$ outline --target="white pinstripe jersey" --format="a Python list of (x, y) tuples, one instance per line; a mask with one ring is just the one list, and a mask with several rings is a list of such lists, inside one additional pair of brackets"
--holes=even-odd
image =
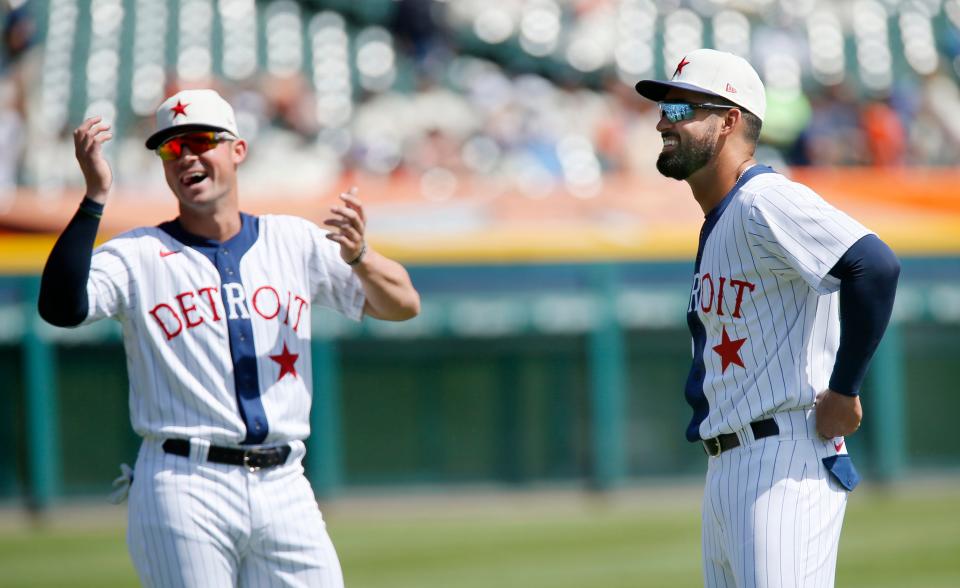
[(817, 393), (827, 388), (839, 341), (839, 281), (828, 273), (848, 248), (870, 231), (801, 184), (795, 183), (765, 166), (754, 166), (742, 177), (721, 203), (707, 215), (703, 226), (688, 309), (688, 323), (693, 336), (694, 358), (685, 394), (695, 413), (686, 434), (690, 441), (736, 431), (761, 418), (779, 411), (812, 407)]
[(130, 384), (129, 404), (133, 428), (142, 437), (197, 437), (222, 445), (283, 442), (308, 437), (312, 384), (310, 351), (312, 303), (329, 307), (359, 321), (365, 299), (360, 281), (340, 258), (338, 245), (324, 238), (325, 231), (298, 217), (268, 215), (259, 217), (242, 214), (241, 233), (221, 244), (187, 234), (175, 222), (132, 230), (113, 238), (94, 251), (88, 284), (89, 312), (85, 324), (110, 316), (121, 322)]

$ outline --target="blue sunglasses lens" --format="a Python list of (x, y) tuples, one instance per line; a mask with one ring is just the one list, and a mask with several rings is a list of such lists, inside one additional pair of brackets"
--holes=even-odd
[(661, 112), (672, 124), (680, 121), (692, 119), (694, 116), (694, 109), (689, 103), (660, 102), (659, 107)]

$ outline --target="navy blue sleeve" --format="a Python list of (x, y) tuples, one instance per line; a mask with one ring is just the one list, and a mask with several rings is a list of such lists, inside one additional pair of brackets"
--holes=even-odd
[(90, 269), (93, 248), (104, 206), (89, 199), (85, 198), (74, 216), (56, 242), (48, 258), (42, 274), (38, 304), (38, 310), (41, 317), (49, 323), (61, 327), (77, 326), (88, 316), (89, 306), (86, 287)]
[(852, 245), (831, 270), (830, 274), (840, 279), (840, 340), (835, 364), (829, 384), (830, 389), (842, 394), (853, 396), (858, 395), (869, 363), (887, 327), (892, 311), (900, 269), (899, 260), (886, 244), (875, 235), (867, 235)]

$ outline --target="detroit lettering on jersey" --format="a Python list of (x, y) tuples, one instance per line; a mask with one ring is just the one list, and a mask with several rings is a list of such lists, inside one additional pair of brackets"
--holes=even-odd
[(704, 313), (715, 312), (720, 316), (724, 316), (724, 293), (726, 289), (725, 284), (729, 281), (729, 287), (735, 291), (735, 303), (732, 315), (735, 319), (741, 317), (741, 310), (745, 289), (751, 292), (756, 289), (756, 284), (745, 281), (722, 276), (717, 277), (717, 284), (713, 283), (715, 278), (708, 273), (701, 277), (699, 273), (695, 273), (691, 299), (687, 312), (692, 312), (698, 308)]
[(829, 272), (846, 250), (869, 231), (801, 184), (794, 183), (766, 166), (755, 166), (746, 172), (720, 203), (706, 217), (701, 233), (686, 317), (693, 341), (693, 359), (684, 394), (694, 413), (685, 435), (691, 442), (742, 429), (750, 423), (774, 412), (812, 406), (817, 393), (828, 386), (839, 340), (837, 282)]
[(340, 258), (338, 246), (324, 238), (325, 231), (302, 219), (284, 216), (242, 216), (241, 233), (222, 244), (188, 234), (175, 222), (133, 230), (108, 241), (94, 252), (88, 288), (90, 311), (86, 323), (110, 316), (122, 322), (130, 379), (130, 408), (134, 429), (143, 436), (206, 438), (217, 444), (272, 443), (306, 438), (309, 432), (310, 391), (312, 387), (310, 343), (312, 303), (329, 307), (359, 321), (364, 300), (361, 284)]
[(264, 320), (280, 320), (285, 325), (290, 325), (295, 332), (299, 329), (304, 310), (309, 311), (309, 302), (300, 295), (287, 291), (283, 299), (274, 286), (264, 285), (257, 288), (249, 299), (240, 283), (236, 283), (223, 284), (226, 309), (222, 308), (218, 286), (208, 286), (176, 294), (174, 300), (159, 303), (148, 313), (153, 317), (168, 339), (178, 336), (186, 329), (191, 329), (207, 323), (221, 321), (225, 315), (229, 320), (251, 319), (251, 309)]

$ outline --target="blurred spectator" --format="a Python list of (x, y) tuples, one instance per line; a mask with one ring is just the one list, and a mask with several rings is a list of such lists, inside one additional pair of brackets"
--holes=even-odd
[(924, 79), (921, 86), (919, 107), (910, 126), (909, 139), (911, 163), (915, 165), (956, 165), (960, 157), (960, 122), (956, 114), (960, 108), (960, 91), (954, 78), (938, 73)]
[(780, 150), (786, 150), (796, 143), (804, 131), (810, 124), (813, 113), (809, 99), (799, 90), (788, 90), (775, 88), (767, 89), (767, 110), (762, 128), (761, 141), (766, 145), (774, 147)]
[(416, 61), (423, 61), (442, 42), (441, 38), (443, 34), (437, 15), (443, 7), (435, 0), (395, 0), (395, 10), (391, 30), (406, 50)]
[(35, 27), (27, 2), (7, 3), (3, 6), (2, 53), (0, 57), (0, 208), (12, 194), (12, 189), (16, 187), (18, 171), (26, 139), (25, 126), (31, 71), (26, 58), (29, 51), (34, 46), (35, 34)]
[(866, 144), (871, 164), (878, 167), (884, 167), (895, 166), (903, 164), (905, 159), (906, 137), (905, 130), (898, 114), (885, 101), (875, 100), (867, 103), (863, 108), (862, 122)]
[(279, 76), (265, 76), (258, 86), (266, 99), (268, 108), (269, 124), (276, 128), (283, 129), (293, 133), (305, 139), (314, 137), (320, 129), (316, 116), (315, 99), (308, 82), (303, 75), (299, 74)]
[(791, 164), (833, 167), (865, 164), (867, 160), (865, 153), (865, 142), (857, 100), (848, 86), (843, 83), (824, 87), (821, 91), (815, 94), (812, 100), (812, 115), (810, 123), (800, 136), (792, 152)]

